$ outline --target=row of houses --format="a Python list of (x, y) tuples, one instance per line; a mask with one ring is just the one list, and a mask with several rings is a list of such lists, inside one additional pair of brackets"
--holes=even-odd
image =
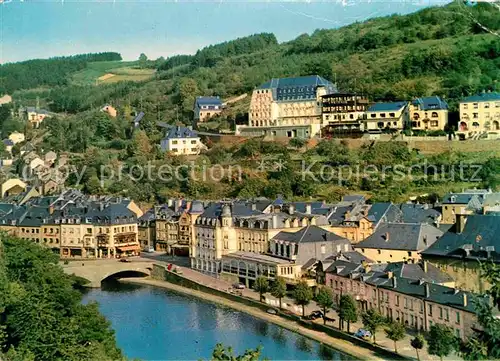
[(55, 196), (31, 196), (26, 192), (7, 199), (0, 205), (0, 230), (20, 238), (27, 239), (51, 249), (63, 258), (106, 258), (121, 257), (140, 254), (137, 218), (143, 214), (133, 201), (127, 199), (107, 197), (89, 197), (75, 190), (67, 190)]
[[(236, 134), (248, 136), (294, 137), (309, 138), (335, 133), (358, 133), (367, 132), (376, 134), (386, 131), (401, 131), (405, 129), (428, 131), (444, 130), (448, 122), (448, 105), (446, 101), (437, 96), (422, 97), (407, 101), (373, 103), (365, 94), (339, 92), (335, 84), (319, 75), (272, 79), (253, 90), (248, 115), (248, 124), (236, 126)], [(458, 126), (458, 134), (467, 137), (500, 130), (500, 93), (491, 92), (474, 95), (461, 100), (459, 106), (460, 118)], [(194, 105), (195, 122), (205, 121), (221, 112), (223, 107), (219, 97), (197, 97)]]

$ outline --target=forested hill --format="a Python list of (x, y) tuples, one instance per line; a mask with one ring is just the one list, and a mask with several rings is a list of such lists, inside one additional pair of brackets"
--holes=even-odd
[(109, 61), (118, 61), (123, 59), (119, 53), (111, 52), (105, 52), (101, 53), (94, 53), (63, 57), (56, 57), (48, 59), (38, 59), (15, 63), (11, 63), (0, 65), (0, 94), (7, 93), (11, 93), (16, 90), (33, 88), (41, 86), (55, 86), (68, 84), (69, 79), (69, 75), (85, 68), (88, 62)]
[[(112, 103), (119, 107), (132, 107), (144, 111), (151, 122), (159, 120), (170, 122), (178, 119), (190, 123), (194, 97), (200, 95), (218, 95), (225, 99), (252, 91), (255, 87), (271, 78), (317, 74), (337, 82), (340, 90), (365, 92), (375, 101), (403, 99), (434, 94), (445, 97), (453, 108), (461, 97), (485, 90), (493, 90), (500, 78), (500, 11), (494, 5), (485, 3), (469, 6), (461, 2), (454, 2), (445, 6), (428, 8), (409, 15), (394, 15), (352, 24), (338, 29), (325, 29), (302, 35), (294, 40), (280, 44), (272, 33), (257, 34), (206, 47), (191, 55), (181, 55), (137, 65), (141, 67), (158, 66), (154, 77), (140, 82), (122, 82), (95, 86), (95, 81), (82, 84), (71, 80), (71, 72), (85, 66), (86, 60), (66, 58), (43, 61), (35, 60), (1, 67), (0, 91), (32, 88), (41, 85), (51, 86), (51, 90), (43, 92), (14, 93), (14, 99), (26, 105), (37, 96), (55, 112), (77, 113), (97, 108), (106, 103)], [(112, 59), (120, 55), (109, 53)], [(46, 65), (46, 70), (40, 71)]]
[[(396, 15), (378, 18), (332, 30), (317, 30), (312, 35), (304, 34), (292, 41), (278, 45), (271, 42), (265, 47), (249, 52), (236, 40), (223, 46), (200, 50), (195, 57), (183, 56), (169, 58), (158, 70), (169, 69), (166, 79), (173, 73), (195, 80), (198, 94), (210, 93), (225, 96), (247, 92), (270, 78), (311, 74), (319, 74), (329, 79), (337, 80), (340, 89), (363, 91), (377, 100), (406, 99), (413, 96), (437, 94), (453, 100), (477, 91), (492, 89), (500, 75), (500, 37), (497, 33), (500, 28), (500, 11), (491, 4), (484, 3), (469, 6), (457, 1), (446, 6), (429, 8), (404, 16)], [(210, 49), (210, 61), (200, 66), (197, 57)], [(240, 51), (228, 52), (228, 44), (234, 49), (239, 47)], [(180, 66), (172, 69), (177, 60)]]

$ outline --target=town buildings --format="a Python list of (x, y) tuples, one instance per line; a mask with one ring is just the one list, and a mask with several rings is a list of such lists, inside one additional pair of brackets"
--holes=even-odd
[(50, 114), (47, 110), (38, 108), (39, 107), (27, 107), (23, 108), (19, 108), (19, 117), (25, 119), (31, 123), (31, 124), (34, 128), (38, 128), (45, 118), (47, 118), (51, 116)]
[[(386, 265), (382, 264), (373, 265), (359, 264), (339, 260), (331, 264), (326, 271), (326, 286), (333, 290), (337, 302), (341, 295), (350, 294), (358, 303), (359, 309), (364, 310), (373, 308), (379, 311), (383, 316), (402, 323), (407, 327), (419, 331), (428, 331), (433, 324), (444, 324), (452, 328), (457, 337), (465, 339), (474, 333), (473, 329), (477, 327), (476, 309), (474, 305), (474, 294), (454, 288), (452, 278), (438, 269), (426, 263), (414, 264), (403, 263)], [(478, 302), (488, 302), (484, 298)]]
[(500, 93), (494, 92), (487, 93), (483, 93), (467, 97), (459, 102), (459, 108), (460, 116), (458, 128), (458, 133), (468, 136), (491, 131), (496, 131), (500, 130)]
[(365, 130), (375, 133), (383, 131), (400, 131), (409, 126), (409, 104), (405, 101), (400, 101), (398, 102), (376, 103), (369, 107), (366, 112), (367, 114), (365, 122)]
[(490, 262), (500, 263), (500, 238), (498, 237), (500, 230), (500, 220), (498, 216), (492, 215), (475, 215), (457, 215), (457, 221), (454, 227), (447, 232), (432, 245), (422, 252), (422, 257), (429, 262), (435, 265), (454, 278), (459, 288), (475, 292), (483, 292), (491, 286), (481, 276), (481, 263), (486, 262)]
[(411, 128), (415, 130), (435, 131), (439, 130), (443, 130), (448, 123), (448, 104), (438, 96), (427, 97), (417, 98), (412, 101), (409, 106), (409, 110), (411, 121)]
[[(499, 196), (490, 190), (482, 189), (473, 189), (469, 190), (465, 190), (459, 193), (447, 193), (442, 200), (442, 223), (447, 224), (455, 224), (458, 215), (464, 215), (476, 213), (484, 213), (483, 208), (483, 204), (488, 197), (492, 197)], [(491, 210), (491, 206), (486, 209)]]
[(322, 126), (328, 134), (362, 132), (364, 129), (364, 122), (366, 119), (366, 111), (370, 105), (369, 99), (366, 96), (354, 93), (333, 93), (322, 96)]
[(317, 75), (299, 77), (272, 79), (258, 87), (253, 91), (250, 105), (248, 125), (240, 125), (236, 127), (236, 134), (251, 136), (259, 136), (286, 137), (290, 138), (299, 137), (308, 139), (316, 136), (320, 132), (322, 121), (322, 99), (324, 95), (335, 93), (337, 90), (335, 85), (329, 81)]
[(165, 136), (161, 141), (161, 147), (162, 151), (166, 152), (170, 152), (175, 155), (195, 155), (199, 154), (201, 150), (205, 149), (205, 147), (201, 141), (196, 131), (194, 131), (186, 127), (180, 126), (174, 126), (168, 130)]
[(195, 125), (200, 122), (207, 122), (211, 118), (220, 114), (223, 109), (223, 105), (221, 100), (219, 97), (209, 96), (199, 96), (195, 98), (194, 109), (194, 123)]

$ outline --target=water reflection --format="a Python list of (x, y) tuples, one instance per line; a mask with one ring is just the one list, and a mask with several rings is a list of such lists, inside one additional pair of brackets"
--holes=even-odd
[(285, 345), (287, 340), (286, 337), (285, 333), (283, 328), (276, 328), (272, 334), (271, 335), (272, 339), (276, 342), (281, 345)]
[(304, 337), (300, 336), (297, 339), (295, 344), (297, 348), (298, 349), (304, 352), (311, 353), (313, 348), (310, 340)]

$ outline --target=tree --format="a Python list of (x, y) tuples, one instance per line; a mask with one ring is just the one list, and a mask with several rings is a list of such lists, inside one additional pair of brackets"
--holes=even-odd
[(500, 307), (500, 266), (492, 262), (485, 262), (481, 264), (481, 276), (492, 286), (483, 297), (479, 296), (474, 300), (477, 313), (478, 322), (481, 327), (481, 331), (474, 332), (474, 335), (465, 342), (460, 343), (458, 351), (465, 360), (481, 360), (500, 359), (500, 347), (497, 346), (500, 342), (500, 319), (496, 318), (493, 312), (493, 307)]
[(282, 298), (286, 296), (286, 290), (287, 292), (286, 284), (284, 279), (280, 277), (278, 277), (273, 284), (271, 290), (271, 295), (279, 299), (279, 307), (281, 310), (282, 306)]
[(293, 297), (297, 305), (303, 306), (302, 307), (302, 314), (304, 318), (305, 316), (305, 307), (309, 304), (313, 297), (313, 293), (311, 289), (307, 284), (305, 281), (300, 281), (297, 285), (293, 293)]
[(148, 59), (148, 57), (143, 53), (141, 53), (138, 59), (140, 61), (138, 62), (143, 62), (143, 63), (147, 61)]
[(350, 323), (358, 321), (358, 313), (356, 303), (351, 295), (344, 295), (340, 297), (339, 306), (339, 317), (341, 321), (342, 319), (342, 323), (341, 330), (343, 327), (343, 321), (347, 321), (347, 329), (350, 333)]
[(403, 340), (406, 334), (404, 325), (402, 323), (395, 321), (391, 321), (393, 322), (390, 322), (385, 330), (386, 335), (388, 339), (392, 340), (394, 343), (394, 348), (396, 353), (398, 353), (397, 348), (397, 341)]
[(411, 346), (415, 349), (417, 356), (417, 360), (420, 361), (419, 352), (419, 350), (423, 349), (423, 348), (425, 344), (425, 338), (420, 334), (416, 335), (411, 341)]
[(452, 328), (449, 327), (443, 324), (433, 324), (430, 329), (428, 339), (428, 351), (430, 355), (434, 355), (439, 356), (442, 361), (444, 356), (448, 356), (453, 350), (456, 343), (456, 339), (453, 332)]
[(333, 297), (333, 293), (331, 289), (327, 287), (321, 287), (317, 295), (316, 296), (316, 302), (318, 306), (322, 308), (324, 317), (324, 324), (326, 324), (326, 314), (328, 311), (328, 309), (332, 308), (334, 304)]
[(307, 144), (307, 140), (303, 138), (301, 138), (295, 137), (290, 140), (289, 145), (293, 147), (298, 149), (303, 147)]
[(372, 308), (362, 314), (362, 321), (365, 329), (371, 332), (373, 337), (373, 342), (376, 343), (376, 333), (381, 326), (385, 323), (385, 319), (384, 318), (377, 310)]
[(261, 347), (254, 349), (249, 349), (245, 351), (243, 355), (235, 356), (233, 351), (231, 347), (225, 348), (223, 344), (219, 343), (216, 346), (212, 354), (211, 361), (259, 361), (261, 352)]
[(259, 276), (255, 281), (254, 286), (254, 290), (259, 293), (261, 303), (263, 300), (263, 296), (267, 291), (268, 293), (269, 286), (268, 279), (262, 276)]

